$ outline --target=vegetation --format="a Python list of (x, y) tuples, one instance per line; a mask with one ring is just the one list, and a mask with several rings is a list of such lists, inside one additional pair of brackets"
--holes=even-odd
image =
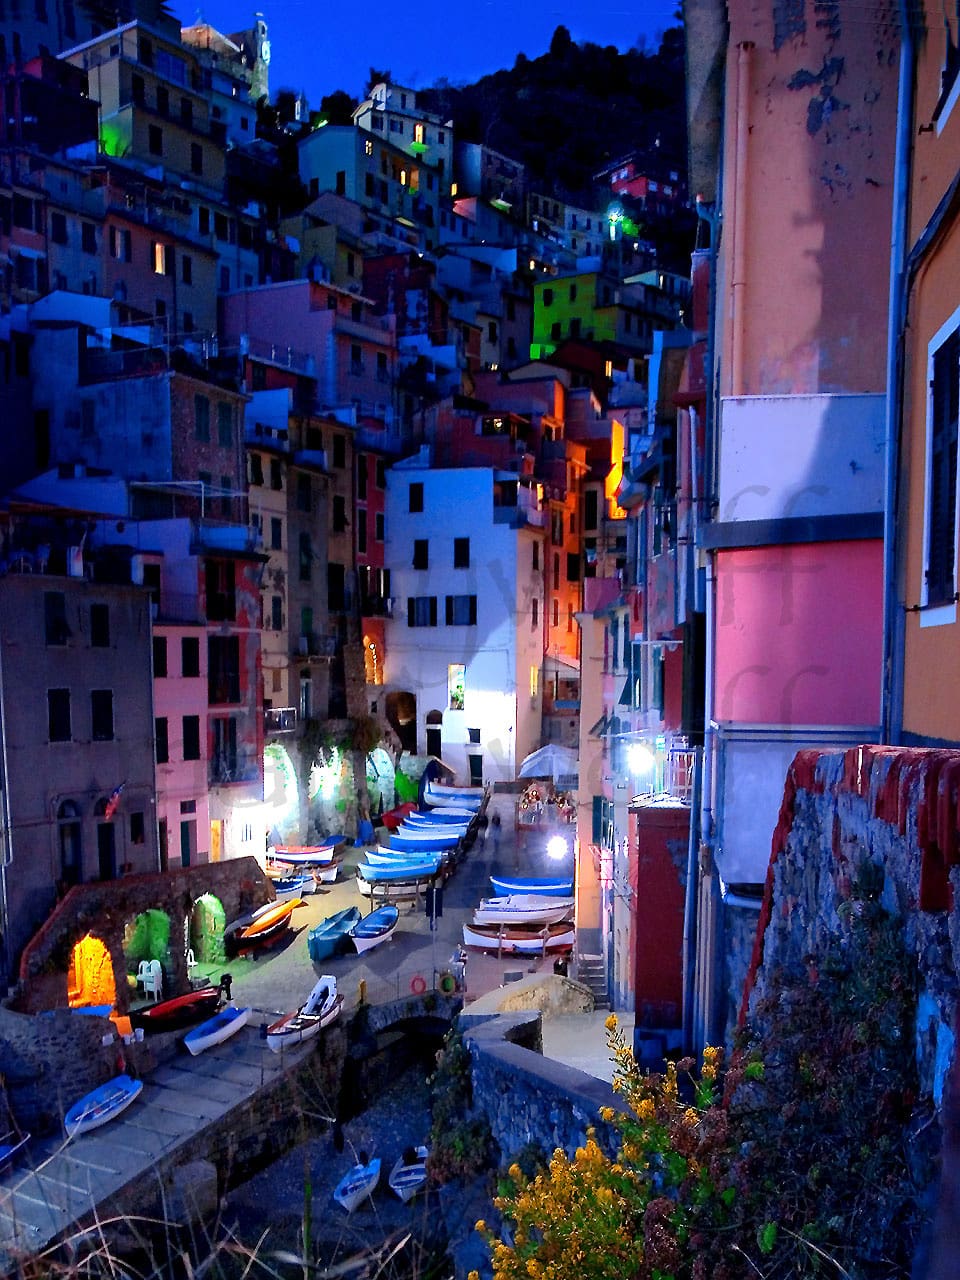
[(477, 1223), (490, 1248), (495, 1280), (562, 1280), (563, 1276), (640, 1280), (729, 1280), (750, 1276), (771, 1280), (828, 1275), (857, 1280), (905, 1280), (910, 1274), (939, 1137), (928, 1101), (921, 1104), (911, 1051), (917, 973), (903, 943), (902, 928), (880, 905), (878, 873), (868, 863), (854, 879), (840, 911), (841, 930), (801, 972), (777, 974), (724, 1074), (721, 1050), (707, 1047), (698, 1073), (688, 1058), (656, 1075), (641, 1073), (612, 1014), (606, 1025), (623, 1112), (601, 1111), (620, 1136), (616, 1155), (604, 1153), (592, 1132), (572, 1159), (560, 1151), (532, 1174), (513, 1163), (494, 1203), (504, 1221), (500, 1229)]
[(461, 1034), (451, 1031), (444, 1040), (444, 1046), (437, 1056), (437, 1069), (430, 1081), (432, 1088), (432, 1122), (429, 1142), (428, 1175), (432, 1185), (442, 1185), (452, 1180), (468, 1181), (491, 1167), (494, 1146), (489, 1126), (484, 1117), (473, 1110), (470, 1058)]

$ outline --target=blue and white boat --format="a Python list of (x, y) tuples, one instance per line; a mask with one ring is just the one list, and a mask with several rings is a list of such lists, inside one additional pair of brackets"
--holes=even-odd
[(316, 892), (318, 887), (317, 879), (311, 871), (274, 880), (273, 882), (277, 900), (282, 901), (299, 897), (306, 894), (312, 894)]
[(454, 848), (460, 843), (460, 836), (455, 834), (451, 835), (439, 834), (429, 831), (422, 834), (405, 831), (401, 828), (390, 835), (390, 848), (394, 850), (423, 853), (428, 851), (437, 852)]
[(365, 1159), (365, 1153), (361, 1153), (361, 1160), (338, 1183), (333, 1193), (333, 1198), (350, 1214), (364, 1199), (371, 1195), (379, 1180), (381, 1163), (379, 1158)]
[(421, 1145), (407, 1150), (397, 1159), (389, 1176), (389, 1185), (404, 1203), (408, 1202), (426, 1183), (427, 1177), (426, 1162), (429, 1153), (426, 1146)]
[(362, 953), (373, 948), (391, 937), (397, 927), (399, 916), (398, 908), (393, 904), (386, 904), (378, 908), (362, 919), (350, 930), (350, 936), (358, 953)]
[(361, 918), (360, 909), (354, 905), (340, 911), (322, 921), (309, 931), (307, 937), (308, 954), (311, 960), (316, 963), (331, 957), (348, 947), (347, 936), (350, 930)]
[[(425, 854), (417, 852), (410, 852), (391, 849), (382, 846), (365, 850), (364, 855), (367, 863), (373, 866), (395, 866), (403, 864), (419, 863), (425, 860)], [(439, 859), (443, 862), (443, 850)]]
[(195, 1056), (235, 1035), (248, 1022), (252, 1012), (251, 1007), (238, 1007), (229, 1004), (219, 1011), (211, 1018), (195, 1027), (184, 1036), (183, 1043), (190, 1053)]
[(403, 824), (412, 826), (463, 825), (468, 825), (476, 818), (477, 814), (475, 810), (454, 806), (445, 806), (424, 812), (418, 811), (410, 812), (402, 820)]
[(404, 861), (394, 865), (374, 865), (367, 863), (360, 863), (357, 869), (358, 881), (362, 880), (369, 884), (391, 884), (424, 882), (435, 878), (440, 873), (441, 861), (439, 853), (414, 861)]
[(64, 1121), (66, 1133), (71, 1138), (81, 1135), (112, 1120), (127, 1108), (142, 1093), (143, 1081), (134, 1079), (126, 1074), (120, 1074), (88, 1093), (67, 1111)]
[(458, 838), (465, 836), (469, 828), (469, 823), (412, 823), (406, 820), (391, 834), (391, 839), (398, 835), (402, 837), (419, 838), (430, 838), (435, 836), (446, 837), (456, 836)]
[(563, 898), (572, 896), (573, 890), (573, 882), (571, 877), (554, 877), (490, 876), (495, 895), (502, 897), (514, 895), (543, 895)]
[(479, 808), (485, 795), (485, 789), (481, 787), (475, 788), (460, 788), (445, 786), (431, 782), (427, 782), (424, 792), (424, 799), (429, 806), (441, 806), (450, 805), (475, 810)]
[(346, 835), (339, 833), (325, 837), (317, 845), (303, 846), (286, 845), (271, 847), (268, 851), (268, 856), (272, 861), (289, 865), (302, 867), (327, 864), (333, 860), (340, 846), (346, 842)]

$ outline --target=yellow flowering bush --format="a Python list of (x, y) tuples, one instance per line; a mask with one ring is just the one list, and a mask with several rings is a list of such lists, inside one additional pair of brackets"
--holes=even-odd
[[(530, 1178), (512, 1163), (494, 1202), (505, 1222), (501, 1235), (482, 1220), (475, 1225), (490, 1249), (494, 1280), (657, 1280), (710, 1274), (696, 1269), (695, 1258), (707, 1259), (703, 1235), (726, 1222), (735, 1193), (722, 1180), (729, 1163), (729, 1139), (723, 1109), (714, 1099), (714, 1088), (722, 1058), (720, 1049), (709, 1048), (697, 1079), (692, 1075), (693, 1060), (668, 1065), (662, 1074), (641, 1073), (614, 1014), (606, 1020), (608, 1046), (615, 1065), (614, 1087), (627, 1109), (601, 1108), (599, 1118), (617, 1129), (621, 1146), (614, 1160), (603, 1151), (592, 1129), (572, 1158), (557, 1149), (546, 1167)], [(681, 1090), (680, 1074), (690, 1086)]]

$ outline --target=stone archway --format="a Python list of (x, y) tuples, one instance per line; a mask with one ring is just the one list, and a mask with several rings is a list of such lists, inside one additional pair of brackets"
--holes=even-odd
[(417, 710), (416, 695), (409, 691), (395, 691), (388, 694), (385, 700), (385, 714), (388, 722), (400, 741), (403, 750), (411, 754), (417, 754)]
[(213, 893), (206, 893), (194, 901), (190, 915), (188, 944), (198, 964), (222, 964), (226, 958), (223, 942), (226, 913), (222, 902)]
[(89, 933), (76, 942), (70, 953), (67, 975), (67, 987), (68, 1003), (71, 1008), (94, 1006), (114, 1007), (117, 996), (112, 957), (107, 946), (101, 938)]

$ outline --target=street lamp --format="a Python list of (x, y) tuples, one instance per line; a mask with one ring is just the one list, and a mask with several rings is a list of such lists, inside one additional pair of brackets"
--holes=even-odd
[(560, 860), (567, 854), (568, 850), (567, 842), (565, 838), (558, 835), (554, 835), (548, 840), (546, 848), (548, 857), (553, 860)]
[(628, 747), (627, 754), (628, 767), (633, 775), (641, 777), (652, 772), (656, 766), (656, 756), (649, 746), (643, 743), (635, 742)]

